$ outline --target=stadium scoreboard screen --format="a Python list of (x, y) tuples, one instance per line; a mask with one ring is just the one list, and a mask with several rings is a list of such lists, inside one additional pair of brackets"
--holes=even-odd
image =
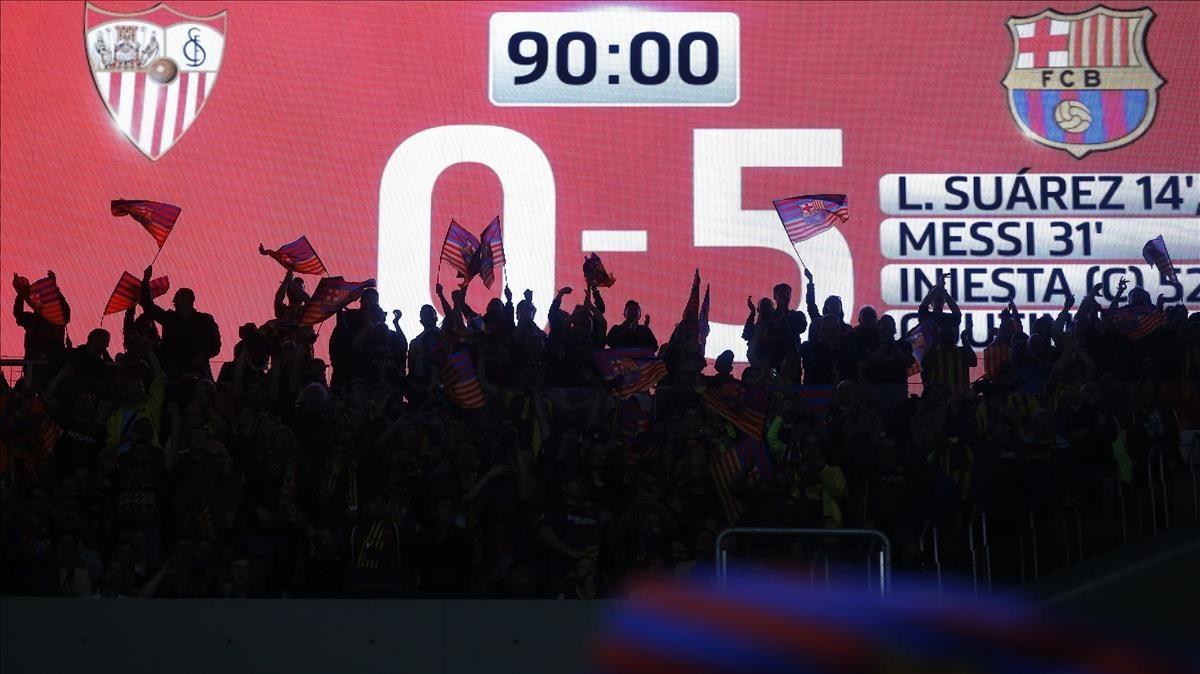
[[(154, 266), (174, 286), (195, 288), (199, 307), (219, 318), (228, 359), (240, 324), (267, 320), (282, 269), (256, 252), (306, 235), (332, 275), (377, 279), (384, 308), (401, 310), (410, 337), (437, 281), (454, 285), (454, 271), (439, 268), (439, 251), (451, 218), (476, 232), (498, 214), (503, 222), (506, 261), (496, 285), (473, 284), (468, 297), (476, 308), (507, 286), (533, 290), (542, 314), (559, 286), (580, 286), (583, 257), (596, 251), (619, 280), (605, 295), (610, 307), (638, 298), (662, 339), (680, 315), (695, 267), (713, 290), (710, 357), (727, 348), (744, 358), (745, 297), (765, 296), (781, 280), (803, 295), (801, 257), (816, 279), (818, 296), (841, 295), (848, 317), (868, 303), (910, 328), (918, 305), (940, 273), (963, 308), (972, 343), (982, 347), (1000, 306), (1012, 301), (1031, 316), (1051, 312), (1098, 283), (1110, 297), (1122, 278), (1200, 311), (1200, 3), (934, 3), (413, 3), (69, 2), (7, 5), (1, 15), (0, 265), (6, 274), (38, 275), (52, 267), (73, 309), (70, 333), (77, 342), (100, 321), (105, 301), (123, 270), (138, 275), (158, 249), (132, 222), (109, 214), (110, 199), (150, 199), (178, 204), (184, 211)], [(793, 248), (771, 203), (782, 196), (848, 194), (849, 218)], [(1169, 248), (1181, 285), (1168, 284), (1141, 256), (1142, 244), (1160, 234)], [(0, 352), (19, 355), (22, 336), (9, 322), (0, 339)], [(13, 291), (5, 282), (0, 300), (10, 305)]]

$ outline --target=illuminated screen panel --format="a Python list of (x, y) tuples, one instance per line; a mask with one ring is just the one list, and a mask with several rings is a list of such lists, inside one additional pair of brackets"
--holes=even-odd
[[(497, 214), (504, 223), (507, 265), (493, 289), (474, 283), (469, 300), (478, 308), (504, 287), (534, 290), (543, 317), (556, 287), (581, 285), (583, 255), (598, 251), (619, 282), (605, 293), (610, 312), (636, 297), (664, 340), (683, 306), (695, 266), (714, 293), (709, 356), (731, 347), (741, 358), (745, 301), (784, 280), (802, 296), (801, 256), (815, 275), (820, 296), (840, 294), (849, 314), (867, 303), (906, 322), (939, 270), (946, 272), (978, 344), (987, 337), (987, 313), (1012, 299), (1024, 310), (1049, 312), (1096, 282), (1114, 290), (1121, 276), (1180, 299), (1141, 258), (1142, 243), (1162, 233), (1181, 277), (1183, 301), (1200, 310), (1200, 40), (1200, 3), (1117, 3), (1110, 9), (1077, 2), (956, 4), (818, 3), (258, 3), (176, 2), (147, 13), (145, 3), (8, 4), (1, 15), (0, 267), (36, 278), (52, 267), (75, 312), (69, 331), (77, 343), (99, 322), (108, 296), (124, 270), (139, 275), (157, 247), (134, 221), (109, 215), (109, 199), (155, 199), (182, 205), (182, 215), (154, 267), (220, 319), (228, 359), (240, 324), (267, 320), (282, 268), (256, 252), (307, 235), (331, 273), (353, 280), (377, 277), (385, 309), (401, 308), (410, 337), (436, 280), (453, 286), (454, 271), (438, 268), (439, 249), (452, 217), (476, 234)], [(782, 196), (848, 194), (849, 219), (792, 248), (771, 203)], [(21, 331), (4, 318), (0, 353), (21, 354)], [(13, 290), (4, 282), (0, 302), (11, 305)]]

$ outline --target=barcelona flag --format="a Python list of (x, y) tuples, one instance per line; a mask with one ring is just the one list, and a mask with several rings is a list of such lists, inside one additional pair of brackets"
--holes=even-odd
[[(122, 276), (111, 294), (104, 311), (104, 316), (129, 309), (137, 304), (139, 297), (141, 285), (141, 280), (128, 272), (123, 272)], [(168, 292), (170, 286), (168, 277), (164, 276), (150, 280), (149, 287), (151, 297), (156, 298)]]
[(118, 200), (111, 201), (110, 209), (113, 216), (129, 216), (142, 225), (155, 240), (159, 248), (162, 248), (171, 232), (175, 223), (181, 212), (181, 208), (175, 205), (159, 202), (143, 200)]
[(260, 254), (272, 257), (285, 268), (297, 273), (315, 275), (323, 275), (327, 273), (326, 268), (314, 249), (305, 236), (302, 236), (298, 239), (283, 246), (276, 250), (266, 249), (260, 244), (259, 249)]

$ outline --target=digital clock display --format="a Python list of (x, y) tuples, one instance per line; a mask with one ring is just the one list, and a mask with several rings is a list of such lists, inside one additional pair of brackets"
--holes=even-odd
[(489, 99), (497, 106), (733, 106), (739, 101), (739, 21), (736, 14), (720, 12), (657, 12), (622, 9), (578, 12), (505, 12), (493, 14), (490, 21), (489, 58), (490, 64)]

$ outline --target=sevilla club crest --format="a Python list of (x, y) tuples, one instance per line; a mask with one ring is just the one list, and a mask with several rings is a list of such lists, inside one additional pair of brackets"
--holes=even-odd
[(1157, 91), (1164, 81), (1151, 65), (1145, 46), (1146, 33), (1155, 14), (1148, 8), (1122, 12), (1099, 6), (1078, 14), (1063, 14), (1049, 9), (1032, 16), (1010, 18), (1007, 23), (1013, 39), (1013, 61), (1003, 83), (1008, 92), (1009, 106), (1015, 121), (1028, 137), (1042, 144), (1067, 151), (1078, 159), (1091, 152), (1114, 149), (1131, 143), (1145, 133), (1156, 116)]
[(176, 144), (195, 121), (211, 96), (222, 61), (226, 34), (226, 11), (205, 17), (189, 16), (162, 4), (136, 13), (115, 13), (87, 3), (85, 7), (85, 48), (98, 92), (110, 115), (127, 138), (147, 157), (155, 161)]

